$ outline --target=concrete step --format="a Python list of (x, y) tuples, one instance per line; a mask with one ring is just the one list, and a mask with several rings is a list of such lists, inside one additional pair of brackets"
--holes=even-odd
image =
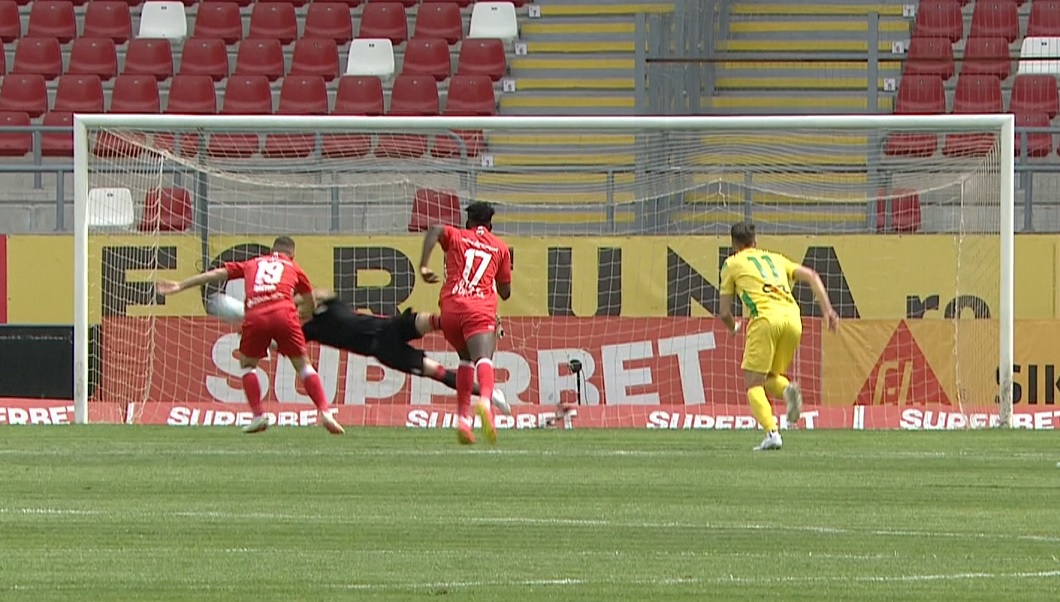
[(636, 103), (632, 94), (597, 94), (589, 95), (583, 92), (578, 93), (546, 92), (531, 91), (525, 93), (507, 94), (501, 98), (500, 106), (502, 113), (510, 115), (628, 115), (634, 112)]
[(531, 90), (633, 90), (635, 85), (633, 77), (597, 77), (586, 74), (581, 77), (576, 76), (561, 78), (520, 77), (515, 80), (515, 93)]
[[(868, 52), (868, 41), (861, 40), (776, 39), (772, 40), (762, 39), (735, 39), (719, 41), (716, 46), (716, 50), (729, 52), (770, 53), (797, 52), (803, 53), (824, 52), (837, 52), (864, 53)], [(885, 41), (881, 40), (878, 44), (878, 53), (890, 55), (892, 48), (891, 41)]]
[(901, 17), (903, 4), (908, 4), (903, 0), (889, 0), (885, 2), (867, 3), (850, 2), (849, 0), (830, 0), (811, 2), (779, 2), (764, 0), (739, 0), (734, 2), (731, 11), (731, 15), (810, 16), (846, 16), (863, 15), (875, 12), (883, 16), (890, 16)]
[(674, 0), (661, 0), (650, 2), (643, 1), (635, 3), (616, 1), (594, 0), (590, 2), (575, 3), (570, 0), (555, 2), (546, 0), (534, 2), (540, 9), (542, 18), (580, 16), (634, 15), (640, 13), (651, 13), (674, 12)]
[[(818, 19), (808, 20), (798, 17), (734, 17), (729, 25), (729, 34), (743, 36), (791, 33), (826, 33), (845, 34), (850, 37), (863, 37), (868, 30), (868, 23), (866, 19), (854, 19), (845, 17), (830, 19)], [(911, 29), (911, 22), (906, 19), (880, 19), (879, 31), (886, 34), (901, 35), (908, 39)]]
[(701, 109), (708, 113), (727, 114), (791, 114), (808, 113), (817, 114), (840, 113), (891, 113), (893, 108), (893, 96), (882, 94), (878, 97), (878, 107), (869, 108), (865, 93), (841, 93), (825, 95), (813, 92), (793, 92), (781, 94), (773, 94), (750, 92), (723, 92), (711, 98), (702, 98)]

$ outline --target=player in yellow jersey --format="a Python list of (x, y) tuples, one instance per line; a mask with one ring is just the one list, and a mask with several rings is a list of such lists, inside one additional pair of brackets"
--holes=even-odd
[(747, 221), (731, 226), (731, 237), (734, 253), (723, 263), (720, 305), (720, 318), (734, 334), (741, 327), (732, 314), (732, 300), (737, 295), (749, 313), (750, 318), (745, 331), (745, 349), (742, 363), (748, 400), (753, 415), (767, 435), (756, 451), (781, 449), (783, 442), (766, 392), (775, 397), (783, 397), (787, 406), (787, 418), (790, 425), (796, 422), (801, 412), (802, 396), (796, 384), (789, 382), (785, 374), (792, 362), (802, 334), (800, 309), (791, 291), (796, 281), (808, 284), (813, 291), (829, 330), (835, 330), (839, 319), (831, 304), (819, 275), (811, 268), (797, 264), (780, 254), (756, 248), (755, 226)]

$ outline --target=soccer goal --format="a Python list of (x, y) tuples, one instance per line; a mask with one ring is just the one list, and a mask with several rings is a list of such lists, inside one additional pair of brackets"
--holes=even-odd
[[(843, 320), (838, 334), (823, 332), (811, 291), (794, 288), (805, 318), (804, 337), (789, 373), (800, 382), (817, 427), (983, 426), (1010, 423), (1012, 417), (1014, 214), (1014, 135), (1012, 115), (707, 117), (505, 117), (201, 116), (112, 114), (75, 116), (75, 405), (77, 422), (118, 415), (128, 422), (159, 404), (242, 403), (233, 355), (239, 335), (203, 310), (217, 288), (162, 299), (151, 284), (261, 253), (279, 233), (297, 240), (297, 258), (314, 282), (358, 307), (378, 313), (436, 309), (437, 288), (418, 281), (416, 269), (422, 232), (430, 223), (462, 224), (461, 208), (478, 199), (497, 204), (496, 230), (514, 248), (514, 297), (501, 309), (507, 335), (496, 358), (499, 385), (518, 410), (577, 403), (596, 412), (598, 425), (673, 428), (749, 426), (739, 363), (744, 343), (711, 317), (719, 309), (719, 267), (730, 251), (728, 229), (735, 221), (754, 221), (761, 245), (819, 271)], [(372, 361), (324, 349), (315, 357), (332, 402), (342, 407), (427, 408), (444, 403), (445, 388), (383, 369)], [(265, 364), (263, 390), (269, 403), (305, 403), (288, 365), (274, 360)], [(434, 358), (456, 364), (439, 335), (422, 342)], [(228, 283), (223, 291), (239, 298), (241, 283)]]

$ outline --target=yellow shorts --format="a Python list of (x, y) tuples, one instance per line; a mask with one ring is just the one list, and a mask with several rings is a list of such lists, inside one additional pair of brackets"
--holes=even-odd
[(745, 334), (745, 347), (742, 368), (747, 371), (766, 374), (785, 374), (792, 362), (801, 339), (802, 331), (801, 317), (776, 317), (772, 318), (760, 317), (750, 321)]

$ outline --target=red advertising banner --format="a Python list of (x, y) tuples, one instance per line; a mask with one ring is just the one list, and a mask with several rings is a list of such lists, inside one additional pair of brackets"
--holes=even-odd
[[(74, 407), (70, 400), (0, 398), (0, 425), (54, 425), (74, 423), (75, 416)], [(120, 423), (124, 421), (127, 409), (124, 405), (105, 403), (94, 403), (89, 405), (89, 421), (95, 423)]]

